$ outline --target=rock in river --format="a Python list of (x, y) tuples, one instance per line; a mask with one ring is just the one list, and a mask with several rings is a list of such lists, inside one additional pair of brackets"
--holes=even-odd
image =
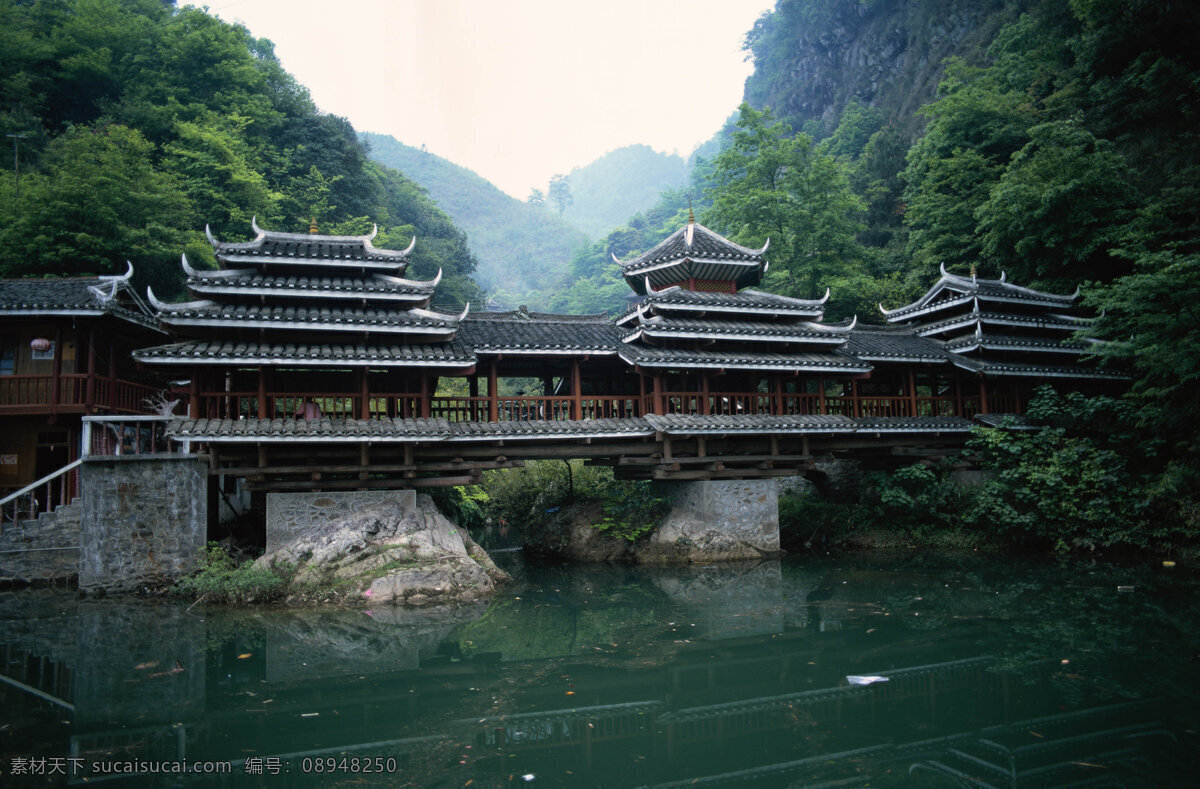
[(321, 523), (302, 532), (283, 545), (268, 552), (257, 560), (261, 566), (286, 565), (297, 566), (293, 584), (333, 584), (361, 594), (373, 603), (414, 603), (471, 601), (491, 594), (507, 577), (465, 531), (441, 514), (428, 495), (417, 495), (415, 507), (406, 507), (396, 501), (389, 501)]

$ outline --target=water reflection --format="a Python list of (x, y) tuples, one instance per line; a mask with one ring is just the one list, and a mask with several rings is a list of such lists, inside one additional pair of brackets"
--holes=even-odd
[[(873, 562), (762, 562), (681, 568), (526, 568), (520, 583), (492, 602), (454, 608), (225, 611), (139, 601), (81, 600), (54, 591), (0, 594), (0, 651), (4, 655), (0, 736), (3, 782), (76, 783), (107, 778), (90, 770), (124, 760), (228, 763), (230, 775), (141, 775), (129, 785), (329, 785), (496, 786), (518, 783), (577, 786), (730, 785), (1056, 786), (1089, 781), (1158, 787), (1189, 779), (1195, 740), (1196, 583), (1190, 578), (1131, 569), (1029, 563), (905, 561), (886, 567)], [(33, 756), (64, 767), (67, 775), (29, 775)], [(846, 675), (880, 675), (889, 681), (866, 686), (847, 684)]]

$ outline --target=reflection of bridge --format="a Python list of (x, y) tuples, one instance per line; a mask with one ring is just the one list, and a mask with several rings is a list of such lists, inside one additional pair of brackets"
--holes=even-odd
[[(410, 622), (402, 629), (348, 612), (323, 623), (299, 614), (255, 635), (230, 622), (202, 621), (171, 607), (89, 608), (70, 658), (50, 657), (47, 635), (63, 623), (47, 618), (5, 648), (9, 701), (20, 693), (36, 704), (75, 705), (69, 754), (101, 758), (231, 761), (240, 775), (249, 746), (257, 758), (291, 761), (292, 773), (282, 785), (319, 785), (323, 775), (297, 775), (300, 759), (329, 756), (392, 756), (414, 771), (422, 764), (441, 771), (469, 753), (469, 777), (502, 781), (517, 766), (543, 777), (573, 771), (580, 785), (608, 783), (684, 786), (826, 781), (859, 786), (890, 771), (934, 771), (974, 785), (1039, 786), (1085, 778), (1101, 766), (1110, 771), (1148, 758), (1153, 739), (1165, 733), (1156, 703), (1125, 703), (1057, 712), (1046, 682), (1061, 669), (1057, 662), (1022, 667), (1020, 677), (994, 669), (996, 660), (978, 657), (898, 668), (856, 662), (875, 637), (808, 629), (702, 641), (672, 649), (667, 660), (624, 658), (610, 666), (565, 652), (502, 663), (496, 652), (467, 657), (453, 648), (437, 651), (454, 622)], [(415, 630), (419, 661), (375, 665), (375, 649)], [(310, 662), (308, 655), (326, 652), (337, 641), (336, 674), (294, 676), (271, 665)], [(843, 683), (834, 667), (885, 676), (890, 681), (863, 687)], [(181, 651), (227, 629), (239, 635), (206, 653)], [(889, 651), (895, 660), (925, 651), (909, 645)], [(169, 668), (177, 656), (188, 669), (178, 675)], [(504, 695), (503, 715), (488, 707)]]

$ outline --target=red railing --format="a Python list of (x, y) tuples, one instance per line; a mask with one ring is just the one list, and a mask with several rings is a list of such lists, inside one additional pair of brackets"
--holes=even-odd
[(53, 411), (83, 413), (90, 405), (93, 409), (132, 413), (146, 413), (149, 409), (143, 401), (160, 393), (158, 388), (128, 381), (95, 376), (92, 380), (91, 402), (88, 402), (88, 376), (84, 374), (64, 374), (56, 378), (51, 375), (12, 375), (0, 376), (0, 413), (23, 413)]
[[(198, 417), (221, 419), (254, 419), (262, 417), (271, 419), (318, 418), (326, 417), (354, 419), (361, 417), (362, 395), (348, 393), (308, 392), (266, 393), (265, 412), (260, 412), (258, 394), (250, 392), (226, 392), (200, 395)], [(420, 417), (420, 395), (407, 393), (374, 393), (368, 399), (368, 411), (371, 418)]]

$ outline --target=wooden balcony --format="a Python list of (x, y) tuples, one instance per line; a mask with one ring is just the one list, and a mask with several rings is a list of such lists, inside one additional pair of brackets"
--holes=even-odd
[(143, 401), (160, 393), (158, 388), (120, 379), (82, 374), (63, 374), (58, 376), (48, 375), (0, 375), (0, 414), (84, 414), (102, 412), (132, 414), (145, 413), (149, 410)]

